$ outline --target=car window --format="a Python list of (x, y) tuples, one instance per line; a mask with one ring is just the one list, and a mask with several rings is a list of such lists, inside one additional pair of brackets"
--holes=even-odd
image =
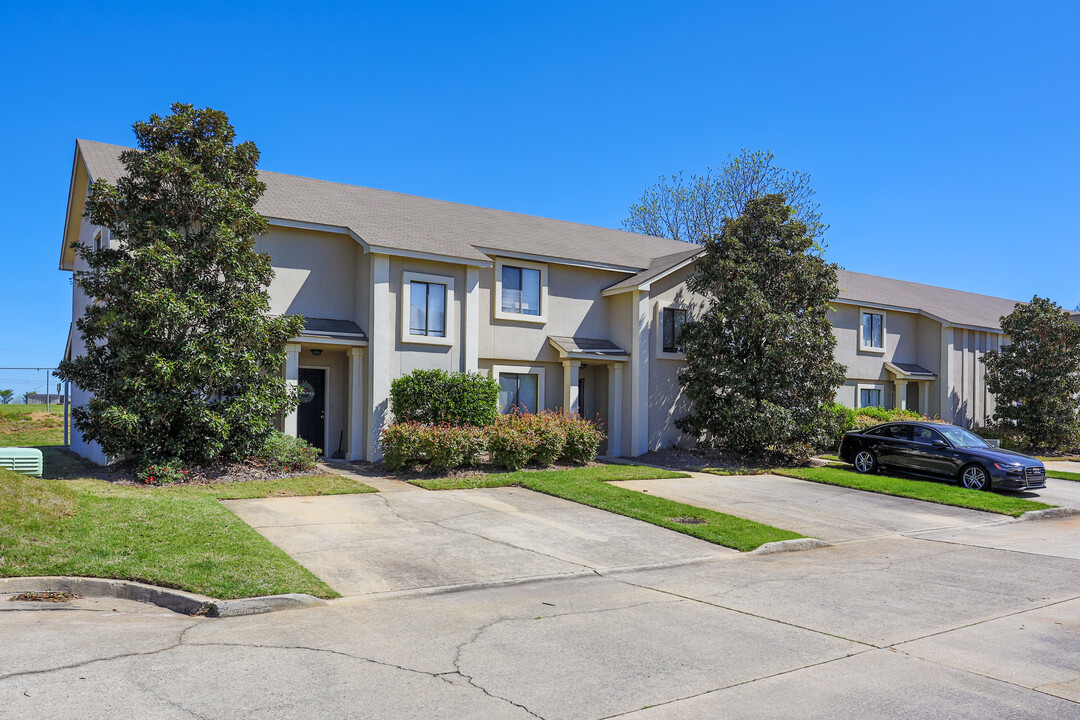
[(901, 439), (905, 440), (909, 438), (909, 426), (900, 424), (902, 425), (890, 425), (884, 428), (884, 436), (894, 439)]
[(942, 425), (941, 430), (942, 434), (956, 447), (987, 447), (988, 445), (983, 439), (972, 433), (962, 428), (950, 425)]
[(875, 436), (881, 436), (885, 428), (883, 426), (879, 426), (866, 431), (862, 434), (868, 435)]
[(913, 429), (913, 440), (917, 443), (930, 445), (937, 440), (943, 440), (942, 436), (934, 430), (925, 427), (915, 426)]

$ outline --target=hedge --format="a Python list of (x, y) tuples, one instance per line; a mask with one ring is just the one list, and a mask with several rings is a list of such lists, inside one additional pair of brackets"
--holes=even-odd
[(498, 415), (499, 384), (496, 380), (477, 373), (449, 373), (443, 370), (416, 370), (393, 381), (391, 387), (391, 410), (397, 422), (439, 425), (482, 427), (494, 423)]
[(594, 460), (604, 434), (596, 424), (575, 415), (554, 412), (526, 413), (517, 412), (507, 415), (498, 415), (493, 423), (485, 428), (455, 426), (448, 423), (432, 424), (413, 422), (396, 423), (383, 429), (380, 440), (385, 465), (390, 471), (426, 465), (429, 470), (440, 472), (479, 464), (483, 455), (487, 452), (493, 465), (515, 470), (530, 464), (546, 466), (560, 461), (573, 464), (585, 464)]

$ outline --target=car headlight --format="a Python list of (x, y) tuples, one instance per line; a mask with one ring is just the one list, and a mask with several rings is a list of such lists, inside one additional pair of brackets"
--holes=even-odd
[(994, 466), (998, 469), (1006, 472), (1017, 473), (1023, 473), (1023, 466), (1018, 464), (1006, 464), (1002, 463), (994, 462)]

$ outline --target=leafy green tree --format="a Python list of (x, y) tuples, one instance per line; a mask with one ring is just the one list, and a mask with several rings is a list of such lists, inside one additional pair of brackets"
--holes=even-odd
[(0, 404), (9, 404), (12, 402), (14, 394), (12, 389), (4, 389), (0, 391)]
[(1080, 439), (1080, 421), (1078, 397), (1080, 393), (1080, 326), (1071, 320), (1068, 312), (1051, 300), (1035, 296), (1029, 304), (1018, 304), (1012, 313), (1001, 318), (1001, 328), (1010, 338), (1010, 342), (998, 350), (987, 352), (984, 358), (988, 390), (996, 395), (997, 404), (993, 417), (1004, 425), (1021, 431), (1032, 445), (1053, 449), (1074, 448)]
[(721, 168), (707, 168), (703, 175), (691, 174), (687, 179), (681, 171), (669, 177), (661, 177), (656, 184), (646, 190), (638, 202), (630, 207), (630, 216), (623, 221), (624, 229), (633, 232), (702, 244), (721, 232), (725, 221), (740, 216), (750, 200), (769, 194), (783, 195), (813, 238), (821, 238), (828, 226), (823, 223), (810, 181), (810, 175), (799, 171), (789, 171), (774, 164), (775, 157), (771, 152), (742, 149), (737, 156), (728, 156)]
[(836, 418), (828, 405), (845, 376), (845, 367), (834, 361), (835, 338), (829, 321), (830, 301), (838, 295), (836, 265), (825, 260), (805, 224), (796, 217), (781, 195), (773, 194), (749, 200), (739, 218), (725, 222), (721, 233), (705, 241), (706, 249), (686, 285), (706, 300), (683, 327), (679, 340), (685, 349), (687, 367), (678, 379), (692, 405), (691, 414), (675, 421), (680, 430), (716, 447), (746, 455), (781, 454), (796, 457), (828, 444)]
[(270, 256), (255, 252), (254, 238), (267, 232), (267, 222), (254, 208), (265, 187), (257, 175), (258, 150), (252, 142), (234, 144), (235, 132), (224, 112), (176, 103), (167, 117), (154, 116), (133, 126), (139, 149), (122, 152), (120, 159), (127, 173), (114, 186), (99, 178), (90, 189), (85, 215), (93, 224), (108, 228), (115, 246), (103, 249), (74, 245), (90, 269), (76, 273), (75, 280), (93, 301), (76, 324), (87, 349), (85, 354), (61, 364), (57, 375), (94, 394), (86, 406), (73, 409), (74, 426), (111, 455), (130, 455), (142, 461), (175, 458), (192, 463), (256, 453), (272, 429), (274, 419), (296, 403), (280, 373), (286, 341), (301, 331), (302, 317), (270, 317), (267, 288), (273, 277)]

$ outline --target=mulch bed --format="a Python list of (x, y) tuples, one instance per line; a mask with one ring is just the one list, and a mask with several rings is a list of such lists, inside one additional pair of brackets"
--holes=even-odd
[[(312, 470), (287, 472), (276, 471), (261, 463), (251, 462), (219, 462), (201, 466), (184, 468), (188, 471), (184, 482), (157, 484), (152, 485), (163, 487), (185, 485), (203, 485), (250, 481), (262, 481), (286, 478), (326, 474), (319, 466)], [(146, 486), (136, 475), (136, 465), (132, 462), (125, 461), (102, 467), (94, 466), (88, 463), (86, 471), (79, 473), (79, 477), (83, 477), (102, 480), (118, 484)]]
[[(456, 479), (472, 478), (492, 474), (504, 474), (510, 471), (505, 468), (485, 463), (475, 467), (458, 469), (442, 472), (415, 469), (411, 470), (393, 471), (388, 469), (381, 463), (373, 463), (365, 461), (353, 461), (348, 463), (353, 471), (358, 474), (374, 478), (381, 478), (406, 481), (414, 480), (445, 479), (449, 478)], [(542, 467), (532, 466), (521, 468), (521, 472), (577, 469), (600, 466), (602, 464), (595, 462), (583, 465), (558, 464)]]

